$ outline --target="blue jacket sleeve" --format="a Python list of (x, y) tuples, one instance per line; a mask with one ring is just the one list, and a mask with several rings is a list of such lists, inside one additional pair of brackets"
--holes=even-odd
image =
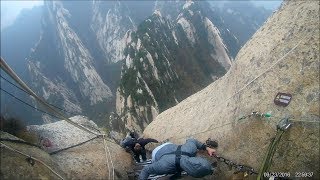
[(200, 141), (197, 140), (193, 138), (189, 138), (191, 139), (187, 139), (186, 142), (189, 143), (194, 143), (196, 145), (197, 149), (201, 150), (205, 150), (206, 148), (205, 144), (200, 142)]

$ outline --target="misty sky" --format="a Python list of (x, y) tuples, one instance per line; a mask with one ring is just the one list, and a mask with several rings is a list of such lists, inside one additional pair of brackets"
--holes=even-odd
[(29, 1), (21, 0), (17, 1), (1, 0), (1, 30), (6, 27), (12, 24), (16, 17), (18, 16), (22, 9), (27, 8), (31, 8), (35, 6), (43, 5), (43, 1)]
[[(17, 16), (18, 16), (22, 9), (27, 8), (31, 8), (35, 6), (43, 5), (43, 1), (37, 0), (31, 1), (21, 0), (17, 1), (1, 0), (1, 30), (6, 27), (12, 24)], [(263, 1), (257, 0), (255, 1), (251, 1), (258, 6), (262, 6), (268, 9), (275, 9), (281, 5), (282, 0), (275, 0)], [(224, 1), (219, 1), (222, 2)]]

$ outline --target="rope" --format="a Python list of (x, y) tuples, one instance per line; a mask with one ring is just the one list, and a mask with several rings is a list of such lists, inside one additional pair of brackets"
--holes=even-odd
[[(109, 160), (107, 151), (109, 151), (109, 149), (105, 141), (105, 138), (103, 138), (104, 144), (105, 156), (106, 156), (108, 171), (108, 179), (111, 179), (111, 172), (109, 164)], [(111, 158), (109, 155), (110, 159), (111, 159)]]
[[(10, 84), (12, 85), (21, 91), (27, 93), (25, 94), (32, 95), (29, 93), (25, 90), (16, 85), (4, 77), (0, 74), (0, 77)], [(68, 111), (64, 109), (54, 105), (50, 103), (47, 103), (54, 107), (58, 109), (68, 113), (72, 115), (76, 115), (77, 114)]]
[(281, 137), (285, 131), (281, 130), (277, 130), (277, 133), (271, 144), (269, 146), (266, 154), (263, 161), (260, 169), (259, 172), (257, 179), (262, 179), (262, 175), (264, 172), (268, 172), (270, 168), (273, 156), (275, 152), (277, 144), (278, 144), (281, 138)]
[(44, 100), (38, 96), (26, 85), (12, 69), (6, 63), (2, 57), (1, 56), (0, 66), (1, 64), (1, 69), (2, 69), (24, 89), (33, 97), (40, 103), (50, 111), (57, 115), (59, 118), (63, 119), (69, 123), (85, 131), (96, 135), (100, 135), (74, 122), (63, 114), (58, 111), (49, 104)]
[(35, 107), (32, 105), (24, 101), (12, 94), (5, 90), (0, 87), (0, 90), (6, 93), (17, 100), (26, 105), (40, 112), (51, 116), (59, 119), (60, 118), (52, 114), (48, 113), (47, 112), (37, 108), (38, 107)]
[[(252, 80), (236, 92), (231, 96), (224, 101), (225, 103), (245, 89), (248, 86), (264, 74), (266, 73), (272, 68), (286, 57), (296, 49), (304, 39), (308, 39), (306, 38), (308, 37), (301, 39), (293, 48), (280, 58), (273, 64), (263, 72), (257, 76)], [(220, 126), (209, 129), (201, 132), (190, 135), (177, 138), (172, 138), (171, 136), (171, 139), (181, 139), (185, 138), (189, 136), (193, 136), (195, 135), (202, 134), (209, 131), (222, 127), (232, 124), (234, 122), (231, 122), (224, 124)], [(308, 122), (313, 123), (314, 121), (300, 121), (303, 122)], [(320, 123), (316, 121), (315, 121), (315, 122)], [(242, 118), (238, 119), (241, 120), (241, 119)], [(297, 121), (299, 120), (294, 120)], [(168, 140), (170, 139), (169, 137)]]
[(232, 124), (234, 122), (231, 122), (224, 124), (220, 126), (214, 127), (207, 130), (196, 133), (186, 136), (184, 136), (176, 138), (175, 137), (169, 138), (167, 139), (173, 139), (177, 140), (185, 138), (190, 136), (194, 136), (208, 132), (213, 130), (219, 128)]
[(40, 163), (46, 167), (53, 173), (61, 179), (65, 179), (55, 171), (48, 165), (42, 161), (36, 158), (26, 154), (20, 151), (10, 147), (5, 144), (1, 142), (0, 141), (1, 146), (2, 146), (10, 150), (25, 156)]
[(290, 119), (292, 120), (288, 120), (294, 122), (299, 122), (312, 123), (320, 123), (319, 121), (310, 121), (298, 120), (294, 120)]
[(272, 65), (259, 75), (257, 76), (252, 80), (244, 86), (239, 90), (236, 92), (225, 101), (228, 101), (229, 100), (236, 95), (245, 89), (245, 88), (256, 80), (264, 74), (266, 73), (277, 64), (281, 61), (288, 55), (296, 49), (304, 39), (301, 40), (289, 51), (283, 56), (279, 59)]
[(12, 139), (0, 138), (0, 141), (4, 141), (16, 143), (24, 144), (39, 148), (41, 149), (41, 147), (35, 144), (30, 143), (22, 140)]
[[(173, 139), (177, 140), (182, 139), (190, 136), (194, 136), (208, 132), (213, 130), (216, 129), (229, 125), (237, 121), (239, 122), (243, 121), (248, 118), (252, 116), (257, 117), (265, 117), (270, 117), (268, 113), (268, 116), (267, 116), (267, 112), (266, 114), (256, 112), (252, 112), (251, 114), (244, 116), (243, 116), (236, 120), (234, 120), (228, 123), (208, 129), (207, 130), (196, 133), (186, 136), (184, 136), (176, 138), (170, 138)], [(169, 139), (165, 140), (166, 141)]]
[[(18, 76), (6, 63), (2, 57), (0, 62), (1, 68), (25, 90), (32, 96), (40, 103), (46, 107), (47, 109), (55, 114), (57, 114), (59, 119), (61, 119), (60, 118), (65, 120), (69, 123), (77, 127), (78, 128), (95, 135), (97, 135), (97, 137), (102, 137), (104, 140), (106, 156), (107, 158), (107, 151), (108, 151), (110, 158), (113, 170), (112, 176), (113, 174), (113, 180), (114, 178), (114, 168), (109, 149), (105, 141), (104, 135), (100, 133), (100, 134), (97, 133), (90, 130), (86, 128), (81, 125), (74, 122), (63, 114), (59, 112), (55, 109), (49, 104), (44, 100), (38, 96), (21, 80)], [(110, 172), (109, 168), (109, 164), (107, 162), (109, 172)], [(111, 173), (108, 174), (111, 176)], [(108, 157), (107, 160), (108, 162)]]
[[(109, 156), (112, 168), (112, 179), (114, 180), (114, 166), (111, 155), (109, 148), (107, 145), (106, 141), (107, 141), (105, 137), (106, 136), (102, 136), (104, 144), (104, 148), (106, 156), (107, 161), (107, 165), (109, 173), (108, 175), (110, 180), (111, 179), (110, 176), (111, 178), (110, 167), (108, 161), (108, 154)], [(102, 134), (100, 130), (98, 130), (100, 134), (101, 133)]]
[[(114, 167), (110, 151), (108, 146), (107, 145), (106, 141), (109, 141), (107, 140), (106, 140), (105, 135), (100, 136), (103, 138), (104, 145), (104, 149), (106, 157), (107, 163), (108, 172), (108, 176), (109, 178), (107, 179), (111, 179), (111, 172), (109, 164), (109, 160), (110, 157), (110, 161), (112, 166), (112, 179), (114, 179)], [(102, 134), (100, 130), (96, 130), (101, 134)], [(109, 157), (108, 159), (108, 154), (109, 156)], [(110, 140), (109, 142), (111, 142)]]
[[(108, 155), (109, 155), (111, 163), (113, 170), (112, 175), (112, 179), (114, 179), (114, 167), (110, 151), (106, 143), (106, 141), (103, 134), (99, 131), (100, 134), (97, 133), (90, 130), (86, 128), (81, 125), (74, 122), (63, 114), (59, 112), (55, 109), (48, 103), (44, 100), (38, 96), (21, 80), (18, 76), (6, 63), (2, 57), (1, 58), (0, 64), (2, 69), (23, 88), (26, 92), (32, 96), (39, 102), (43, 105), (50, 111), (59, 116), (57, 117), (65, 120), (69, 123), (77, 127), (78, 128), (95, 135), (97, 135), (97, 137), (102, 137), (104, 141), (104, 144), (107, 161), (108, 161)], [(109, 174), (109, 180), (111, 175), (109, 167), (109, 163), (107, 162)]]
[[(24, 104), (38, 111), (51, 116), (56, 118), (60, 118), (56, 116), (46, 112), (47, 111), (44, 111), (36, 107), (35, 107), (32, 105), (24, 101), (12, 94), (5, 90), (0, 87), (0, 91), (1, 90), (14, 98)], [(108, 140), (105, 141), (109, 141), (111, 143), (118, 145), (118, 144), (112, 141)], [(93, 129), (97, 131), (99, 131), (99, 130), (93, 127), (90, 127)], [(97, 135), (99, 136), (103, 135), (101, 134)]]

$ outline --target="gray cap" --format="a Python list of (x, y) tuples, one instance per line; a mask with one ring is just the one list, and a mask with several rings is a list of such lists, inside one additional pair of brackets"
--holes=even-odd
[(189, 174), (190, 176), (198, 178), (201, 177), (212, 174), (212, 169), (211, 165), (209, 161), (203, 158), (199, 157), (182, 157), (180, 163), (181, 168)]

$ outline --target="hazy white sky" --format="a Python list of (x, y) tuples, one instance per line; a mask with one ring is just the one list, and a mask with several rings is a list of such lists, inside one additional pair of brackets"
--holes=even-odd
[(1, 30), (5, 27), (6, 27), (12, 24), (14, 20), (18, 15), (22, 9), (27, 8), (31, 8), (34, 6), (39, 5), (43, 5), (43, 1), (37, 0), (30, 1), (22, 0), (17, 1), (7, 0), (1, 0)]
[[(13, 1), (11, 0), (1, 0), (1, 30), (5, 27), (11, 25), (22, 9), (27, 8), (31, 8), (34, 6), (44, 5), (42, 0), (32, 0), (34, 1), (26, 0)], [(268, 8), (273, 9), (277, 7), (281, 4), (282, 0), (272, 0), (266, 1), (258, 0), (254, 0), (254, 4), (263, 6), (266, 8)], [(224, 1), (219, 1), (222, 2)]]

